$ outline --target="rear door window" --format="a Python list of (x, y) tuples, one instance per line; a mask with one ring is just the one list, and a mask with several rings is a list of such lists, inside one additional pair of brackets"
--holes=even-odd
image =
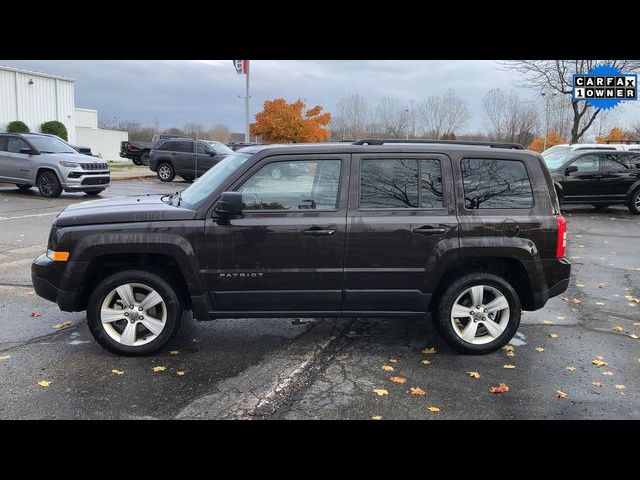
[(6, 151), (13, 153), (19, 153), (20, 149), (29, 148), (26, 142), (20, 138), (12, 137), (8, 137), (7, 142)]
[(461, 164), (465, 201), (465, 208), (470, 209), (506, 209), (529, 208), (533, 206), (533, 195), (530, 180), (524, 163), (516, 160), (484, 159), (462, 159)]
[(599, 169), (603, 172), (622, 172), (626, 171), (630, 169), (630, 164), (628, 155), (624, 154), (604, 154), (600, 156), (600, 164)]

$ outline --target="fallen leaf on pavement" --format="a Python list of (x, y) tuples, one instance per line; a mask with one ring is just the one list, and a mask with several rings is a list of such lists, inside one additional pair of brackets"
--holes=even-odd
[(428, 410), (433, 413), (436, 413), (440, 411), (441, 410), (437, 407), (432, 406), (428, 407)]
[(382, 420), (383, 417), (379, 415), (375, 415), (370, 418), (373, 420)]
[(125, 372), (121, 370), (113, 369), (112, 368), (111, 373), (118, 375), (123, 375)]
[(512, 352), (514, 351), (514, 347), (511, 345), (505, 345), (503, 348), (504, 350), (508, 352)]
[(171, 356), (172, 355), (178, 355), (179, 353), (179, 351), (178, 350), (174, 350), (169, 352)]
[(534, 349), (538, 352), (542, 352), (546, 350), (545, 349), (541, 347), (537, 347)]
[(430, 365), (432, 363), (428, 360), (425, 359), (421, 361), (421, 363), (426, 365)]
[(477, 379), (480, 378), (481, 375), (478, 372), (474, 371), (469, 371), (465, 373), (470, 377)]
[(550, 333), (549, 336), (549, 337), (553, 339), (558, 338), (558, 335), (554, 333)]
[(597, 358), (592, 361), (592, 364), (597, 366), (598, 367), (609, 365), (601, 359), (599, 358)]
[(602, 383), (601, 382), (597, 382), (596, 381), (592, 382), (592, 385), (596, 387), (602, 387)]
[(398, 361), (398, 360), (394, 358), (390, 358), (389, 361), (389, 362), (393, 363), (397, 363)]
[(568, 394), (560, 390), (556, 390), (557, 398), (562, 399), (566, 398)]
[(34, 311), (32, 312), (31, 312), (30, 316), (33, 317), (40, 317), (43, 315), (40, 312)]
[(616, 384), (615, 387), (617, 389), (624, 389), (626, 388), (625, 385), (621, 384)]
[(576, 287), (581, 288), (585, 287), (585, 285), (583, 284), (576, 284)]
[(162, 366), (156, 366), (152, 368), (154, 372), (166, 371), (166, 367)]
[(504, 383), (500, 383), (497, 387), (492, 387), (489, 389), (490, 393), (499, 394), (505, 393), (509, 391), (509, 387)]
[(576, 298), (573, 298), (572, 301), (575, 304), (581, 304), (582, 302)]
[(406, 378), (402, 377), (394, 376), (395, 377), (390, 377), (390, 380), (394, 383), (403, 384), (406, 382)]
[(543, 320), (543, 324), (550, 325), (554, 325), (552, 324), (554, 323), (549, 320)]
[(602, 306), (603, 304), (604, 306), (604, 302), (602, 302), (598, 301), (597, 303), (596, 301), (596, 305)]
[(515, 369), (516, 367), (515, 365), (507, 364), (503, 365), (503, 368), (506, 369)]
[(49, 387), (52, 383), (52, 381), (42, 380), (37, 382), (40, 387)]
[(435, 347), (429, 347), (431, 348), (426, 348), (421, 352), (424, 354), (435, 354), (437, 351)]
[(575, 371), (576, 369), (576, 367), (574, 366), (569, 366), (565, 368), (566, 370), (571, 371)]
[(64, 321), (64, 322), (56, 324), (53, 325), (53, 328), (56, 329), (61, 329), (71, 325), (74, 323), (71, 321)]
[(565, 320), (565, 316), (557, 316), (557, 319), (560, 320)]
[(180, 376), (184, 376), (185, 375), (185, 371), (178, 371), (177, 370), (176, 375)]
[(515, 357), (515, 353), (512, 351), (507, 351), (506, 354), (506, 356), (511, 357)]
[(412, 387), (411, 386), (410, 391), (412, 395), (417, 395), (422, 396), (426, 394), (426, 392), (422, 389), (418, 387)]
[(612, 376), (613, 374), (613, 372), (609, 371), (603, 371), (602, 373), (603, 375)]
[(621, 332), (624, 331), (624, 328), (621, 326), (616, 325), (617, 326), (615, 326), (611, 329), (617, 332)]
[(6, 360), (12, 357), (9, 355), (0, 355), (0, 361)]
[(373, 392), (379, 396), (381, 396), (388, 395), (388, 391), (385, 389), (374, 389)]
[(35, 291), (34, 290), (30, 290), (32, 291), (27, 292), (27, 295), (35, 295)]
[(640, 337), (639, 335), (635, 334), (629, 334), (629, 337), (633, 339), (639, 339)]
[(394, 371), (394, 368), (392, 366), (388, 365), (384, 365), (380, 368), (382, 368), (382, 370), (387, 371)]

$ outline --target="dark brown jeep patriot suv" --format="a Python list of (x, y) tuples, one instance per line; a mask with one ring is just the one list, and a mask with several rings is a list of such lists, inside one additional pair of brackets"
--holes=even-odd
[[(196, 319), (263, 317), (410, 317), (423, 322), (430, 315), (443, 338), (460, 353), (480, 354), (503, 347), (517, 331), (522, 310), (536, 310), (568, 287), (571, 266), (565, 257), (566, 223), (560, 212), (553, 182), (541, 156), (518, 145), (473, 142), (360, 140), (354, 143), (252, 146), (227, 156), (186, 189), (171, 195), (143, 195), (107, 199), (70, 205), (53, 222), (46, 253), (35, 260), (31, 271), (36, 294), (56, 302), (63, 311), (86, 311), (89, 327), (96, 340), (108, 350), (127, 355), (150, 354), (165, 345), (178, 329), (183, 310), (191, 310)], [(270, 173), (276, 165), (297, 172), (294, 176), (275, 180)]]

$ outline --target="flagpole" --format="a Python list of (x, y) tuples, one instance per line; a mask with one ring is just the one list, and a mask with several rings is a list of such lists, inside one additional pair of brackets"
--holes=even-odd
[(249, 60), (246, 60), (246, 84), (245, 107), (245, 142), (250, 144), (250, 131), (249, 110), (249, 89), (250, 85), (249, 72), (250, 71), (249, 66)]

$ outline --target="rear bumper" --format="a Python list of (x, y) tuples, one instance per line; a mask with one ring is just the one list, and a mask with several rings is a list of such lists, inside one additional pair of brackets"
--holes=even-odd
[(571, 263), (565, 258), (561, 259), (543, 260), (541, 266), (546, 278), (546, 284), (547, 288), (536, 291), (532, 291), (532, 305), (528, 305), (528, 310), (536, 310), (544, 307), (548, 299), (561, 294), (567, 290), (570, 281), (571, 267)]

